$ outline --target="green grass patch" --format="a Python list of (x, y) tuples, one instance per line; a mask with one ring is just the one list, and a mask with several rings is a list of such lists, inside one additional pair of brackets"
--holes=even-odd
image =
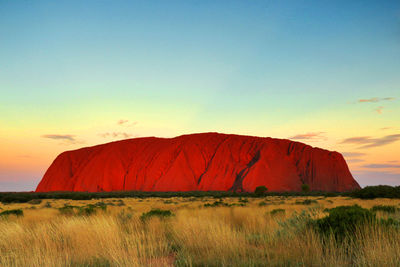
[(154, 217), (165, 218), (170, 217), (174, 215), (170, 210), (154, 209), (153, 209), (148, 212), (144, 213), (140, 216), (140, 218), (143, 222), (144, 221), (148, 220), (149, 218)]
[(295, 204), (306, 205), (317, 204), (318, 202), (318, 201), (310, 199), (306, 199), (302, 201), (296, 201)]
[(258, 206), (266, 206), (269, 204), (267, 202), (263, 201), (262, 201), (258, 203)]
[(5, 216), (14, 215), (18, 217), (21, 216), (23, 216), (23, 210), (21, 209), (13, 209), (11, 210), (6, 210), (0, 213), (0, 216)]
[(336, 239), (341, 240), (346, 236), (353, 236), (357, 228), (365, 224), (376, 222), (376, 218), (374, 213), (367, 209), (363, 208), (358, 205), (351, 206), (339, 206), (331, 209), (325, 210), (330, 214), (323, 218), (315, 220), (312, 223), (313, 227), (320, 233), (323, 235), (327, 235), (332, 234)]
[(270, 214), (272, 215), (283, 214), (281, 215), (285, 214), (285, 209), (283, 209), (277, 208), (279, 209), (274, 209), (270, 211)]
[(70, 216), (68, 215), (72, 215), (89, 216), (94, 214), (99, 210), (106, 211), (107, 205), (107, 204), (103, 202), (99, 202), (95, 204), (89, 204), (85, 206), (76, 206), (66, 205), (63, 207), (58, 209), (60, 213), (60, 214)]
[(371, 211), (375, 212), (380, 211), (388, 213), (394, 213), (399, 210), (396, 206), (386, 205), (376, 205), (371, 208)]

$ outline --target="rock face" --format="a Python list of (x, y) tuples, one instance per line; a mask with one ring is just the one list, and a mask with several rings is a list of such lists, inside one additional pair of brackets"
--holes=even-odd
[(181, 136), (169, 139), (152, 137), (129, 139), (61, 153), (50, 166), (36, 189), (37, 192), (56, 191), (117, 191), (128, 190), (151, 191), (225, 191), (229, 190), (238, 191), (254, 191), (257, 186), (265, 185), (269, 191), (300, 191), (303, 183), (308, 184), (311, 190), (332, 191), (346, 191), (360, 188), (358, 184), (353, 178), (344, 159), (340, 153), (314, 148), (305, 144), (288, 140), (213, 133), (202, 133)]

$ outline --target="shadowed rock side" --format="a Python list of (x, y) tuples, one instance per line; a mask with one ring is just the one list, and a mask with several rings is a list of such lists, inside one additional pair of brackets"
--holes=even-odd
[(324, 150), (288, 140), (213, 133), (204, 133), (180, 136), (172, 139), (150, 137), (125, 140), (64, 152), (58, 156), (49, 168), (36, 189), (37, 192), (56, 191), (115, 191), (128, 190), (151, 191), (225, 191), (229, 190), (240, 191), (253, 191), (258, 186), (264, 185), (271, 191), (300, 191), (303, 183), (309, 184), (311, 190), (334, 191), (346, 191), (360, 188), (358, 184), (353, 178), (344, 159), (340, 153)]

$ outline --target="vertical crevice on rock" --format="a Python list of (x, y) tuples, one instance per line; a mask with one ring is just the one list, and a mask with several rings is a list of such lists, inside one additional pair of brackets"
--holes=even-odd
[(207, 173), (208, 170), (211, 165), (216, 154), (221, 146), (229, 137), (229, 136), (225, 138), (217, 145), (217, 146), (213, 154), (208, 162), (208, 163), (204, 171), (199, 177), (197, 181), (197, 185), (199, 185), (201, 181), (201, 180), (205, 173)]
[(243, 186), (243, 181), (245, 177), (246, 177), (250, 169), (255, 163), (259, 161), (260, 157), (260, 151), (258, 150), (250, 161), (243, 170), (242, 170), (237, 174), (234, 182), (232, 186), (229, 190), (231, 191), (238, 192), (242, 192), (244, 191)]

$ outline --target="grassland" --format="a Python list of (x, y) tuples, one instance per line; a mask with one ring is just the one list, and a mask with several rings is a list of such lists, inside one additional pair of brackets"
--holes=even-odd
[[(206, 197), (136, 198), (117, 198), (82, 200), (48, 199), (20, 203), (0, 204), (0, 212), (23, 209), (23, 216), (9, 215), (0, 217), (0, 266), (400, 266), (400, 230), (395, 227), (386, 227), (379, 224), (364, 224), (357, 228), (353, 236), (340, 241), (331, 236), (323, 236), (313, 229), (307, 226), (308, 221), (326, 216), (326, 210), (338, 206), (358, 205), (370, 209), (377, 205), (392, 206), (386, 210), (374, 209), (378, 218), (387, 218), (400, 219), (400, 199), (384, 199), (364, 200), (341, 197), (269, 196), (262, 198), (248, 198), (228, 197), (221, 199)], [(142, 216), (153, 209), (170, 210), (173, 216)], [(92, 213), (84, 209), (92, 209)]]

